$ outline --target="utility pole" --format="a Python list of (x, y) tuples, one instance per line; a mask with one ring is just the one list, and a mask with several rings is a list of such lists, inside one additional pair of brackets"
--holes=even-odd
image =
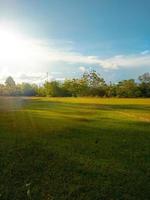
[(46, 74), (47, 78), (47, 83), (48, 81), (49, 75), (48, 71)]
[(47, 85), (46, 83), (47, 87), (47, 97), (48, 95), (48, 91), (49, 93), (48, 86), (49, 73), (47, 71), (46, 77), (47, 75)]

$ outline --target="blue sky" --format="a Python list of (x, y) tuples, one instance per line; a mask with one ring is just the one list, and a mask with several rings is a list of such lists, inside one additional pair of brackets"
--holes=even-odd
[(31, 80), (35, 81), (44, 79), (45, 74), (48, 70), (50, 79), (58, 79), (62, 80), (66, 78), (79, 76), (83, 71), (92, 69), (96, 70), (103, 75), (106, 80), (115, 82), (121, 79), (134, 78), (143, 73), (150, 71), (150, 4), (150, 0), (74, 0), (0, 0), (0, 28), (7, 27), (6, 30), (14, 30), (25, 38), (30, 41), (28, 48), (33, 47), (33, 51), (39, 50), (36, 55), (32, 53), (21, 60), (10, 63), (6, 61), (1, 62), (1, 56), (0, 59), (1, 77), (4, 77), (10, 73), (20, 80)]

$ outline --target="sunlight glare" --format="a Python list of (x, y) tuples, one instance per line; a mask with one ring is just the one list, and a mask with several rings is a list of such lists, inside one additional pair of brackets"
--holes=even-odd
[(32, 39), (25, 37), (17, 32), (18, 31), (13, 31), (7, 28), (0, 27), (0, 66), (6, 66), (11, 67), (9, 66), (17, 67), (15, 66), (25, 68), (28, 66), (35, 66), (37, 67), (40, 62), (46, 59), (47, 59), (47, 51), (43, 44), (40, 43), (40, 41), (33, 39)]
[(7, 59), (9, 59), (13, 60), (17, 59), (21, 57), (22, 58), (24, 53), (26, 53), (25, 50), (26, 52), (26, 48), (25, 41), (19, 36), (20, 35), (16, 33), (9, 30), (6, 30), (0, 29), (0, 59), (4, 61)]

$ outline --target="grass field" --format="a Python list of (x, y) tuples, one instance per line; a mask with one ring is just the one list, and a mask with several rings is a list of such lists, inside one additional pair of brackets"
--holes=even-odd
[(0, 98), (0, 200), (25, 200), (27, 199), (40, 200), (150, 200), (150, 99), (110, 99), (88, 98)]

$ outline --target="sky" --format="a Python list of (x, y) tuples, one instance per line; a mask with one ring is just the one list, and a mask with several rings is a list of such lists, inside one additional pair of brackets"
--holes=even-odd
[(95, 70), (103, 76), (107, 82), (111, 81), (116, 82), (123, 79), (137, 78), (140, 75), (146, 72), (150, 72), (150, 0), (60, 0), (0, 0), (0, 82), (4, 81), (7, 76), (12, 75), (17, 82), (31, 82), (40, 83), (46, 80), (47, 71), (49, 75), (49, 80), (63, 80), (67, 78), (78, 77), (85, 71)]

